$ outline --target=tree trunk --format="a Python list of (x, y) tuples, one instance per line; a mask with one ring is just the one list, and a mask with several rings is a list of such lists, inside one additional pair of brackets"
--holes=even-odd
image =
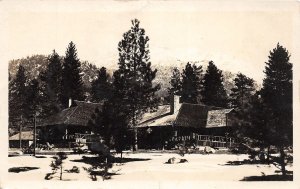
[(62, 166), (59, 168), (61, 169), (60, 172), (60, 180), (62, 180)]
[(134, 131), (134, 144), (133, 151), (137, 151), (138, 149), (138, 138), (137, 129), (135, 126)]
[(133, 119), (134, 133), (134, 140), (133, 151), (137, 151), (138, 149), (138, 138), (137, 127), (135, 126), (137, 126), (136, 122), (135, 109), (133, 112)]
[(122, 157), (123, 153), (121, 150), (121, 157), (120, 164), (122, 164), (122, 160), (123, 156)]
[(267, 149), (267, 160), (266, 160), (268, 165), (270, 165), (270, 146), (268, 146)]
[(284, 148), (282, 147), (280, 147), (280, 164), (283, 177), (284, 176), (286, 176), (285, 161), (285, 157)]

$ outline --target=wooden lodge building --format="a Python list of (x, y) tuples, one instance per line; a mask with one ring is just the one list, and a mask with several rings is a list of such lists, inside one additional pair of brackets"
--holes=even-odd
[(230, 146), (234, 144), (234, 138), (229, 137), (232, 130), (234, 115), (234, 109), (226, 109), (218, 107), (208, 106), (201, 104), (180, 103), (180, 97), (175, 95), (170, 105), (159, 106), (157, 111), (152, 113), (146, 113), (142, 119), (138, 126), (138, 144), (139, 148), (158, 149), (171, 148), (178, 143), (192, 143), (196, 145), (203, 146), (226, 147)]
[[(157, 111), (150, 113), (145, 113), (137, 126), (138, 130), (138, 147), (142, 149), (156, 149), (171, 148), (178, 143), (185, 143), (189, 142), (201, 146), (205, 146), (226, 147), (231, 145), (235, 141), (227, 135), (232, 131), (232, 122), (234, 115), (234, 110), (197, 104), (179, 103), (179, 96), (174, 96), (170, 105), (163, 105), (158, 107)], [(80, 142), (85, 143), (93, 140), (94, 136), (89, 126), (89, 122), (92, 116), (97, 110), (101, 110), (103, 104), (78, 101), (75, 100), (69, 107), (37, 124), (40, 134), (39, 138), (41, 142), (48, 142), (58, 147), (69, 147), (76, 142)]]
[(22, 131), (20, 137), (20, 132), (16, 134), (9, 137), (9, 148), (18, 148), (22, 147), (23, 148), (28, 148), (31, 144), (32, 146), (34, 138), (33, 131)]
[(37, 125), (40, 134), (39, 137), (42, 143), (49, 142), (57, 147), (69, 147), (76, 142), (86, 143), (90, 140), (93, 134), (89, 126), (89, 122), (93, 114), (98, 110), (102, 110), (102, 103), (95, 103), (79, 101), (74, 100), (73, 102), (69, 100), (69, 107), (56, 114), (53, 115), (44, 120), (41, 120)]

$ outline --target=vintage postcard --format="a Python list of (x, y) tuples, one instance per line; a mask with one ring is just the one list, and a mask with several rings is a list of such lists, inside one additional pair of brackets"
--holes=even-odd
[(0, 188), (186, 188), (222, 188), (227, 184), (232, 188), (299, 188), (299, 157), (298, 135), (299, 93), (300, 31), (300, 2), (279, 0), (247, 1), (85, 1), (78, 0), (72, 1), (4, 1), (0, 2), (1, 84), (1, 161)]

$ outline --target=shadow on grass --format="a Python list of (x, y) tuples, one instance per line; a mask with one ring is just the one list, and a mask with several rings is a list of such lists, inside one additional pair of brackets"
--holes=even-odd
[(35, 156), (35, 158), (48, 158), (45, 156)]
[(223, 166), (228, 165), (235, 166), (242, 165), (246, 165), (253, 164), (251, 165), (256, 164), (265, 164), (258, 160), (251, 160), (245, 159), (247, 160), (239, 161), (229, 161), (225, 164), (219, 164)]
[(293, 175), (285, 175), (287, 176), (279, 175), (268, 175), (264, 176), (253, 176), (245, 177), (241, 180), (239, 181), (293, 181)]
[[(122, 158), (122, 159), (119, 157), (111, 157), (108, 159), (110, 159), (109, 161), (113, 163), (125, 163), (137, 161), (147, 161), (152, 159), (146, 158)], [(69, 161), (76, 162), (82, 162), (87, 164), (94, 165), (95, 163), (99, 163), (99, 161), (103, 161), (102, 159), (96, 156), (94, 157), (89, 157), (83, 156), (82, 159), (71, 160)]]
[(17, 173), (21, 172), (25, 172), (36, 169), (39, 169), (39, 167), (11, 167), (13, 168), (9, 168), (8, 171), (9, 172)]
[(118, 173), (110, 173), (112, 172), (105, 173), (105, 171), (101, 170), (103, 171), (93, 171), (92, 174), (98, 176), (103, 176), (105, 174), (107, 177), (108, 175), (110, 180), (111, 178), (111, 176), (117, 175), (121, 175)]
[(152, 159), (148, 158), (123, 158), (121, 159), (120, 157), (116, 157), (115, 159), (114, 157), (114, 163), (125, 163), (137, 161), (148, 161)]

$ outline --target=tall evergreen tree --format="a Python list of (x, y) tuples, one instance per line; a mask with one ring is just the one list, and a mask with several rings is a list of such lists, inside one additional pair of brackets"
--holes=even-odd
[(9, 91), (9, 96), (10, 94), (9, 101), (9, 126), (10, 128), (19, 129), (20, 126), (25, 127), (29, 126), (30, 122), (31, 120), (32, 122), (32, 117), (30, 109), (32, 107), (29, 103), (29, 98), (31, 94), (29, 94), (29, 89), (31, 86), (27, 77), (25, 69), (22, 65), (19, 65), (19, 66), (15, 79), (11, 80)]
[[(149, 53), (149, 37), (145, 35), (145, 30), (139, 27), (140, 22), (135, 18), (132, 22), (132, 26), (130, 30), (123, 34), (123, 39), (119, 42), (118, 46), (119, 56), (119, 63), (118, 61), (119, 68), (114, 73), (114, 83), (115, 91), (117, 98), (122, 99), (120, 104), (128, 114), (130, 118), (130, 124), (136, 131), (136, 126), (143, 113), (151, 109), (155, 109), (159, 101), (155, 94), (159, 90), (160, 86), (158, 85), (154, 85), (153, 81), (156, 75), (157, 70), (152, 70), (151, 65)], [(137, 149), (137, 132), (135, 132), (136, 137), (134, 148)]]
[(102, 67), (98, 72), (98, 78), (92, 82), (91, 94), (92, 100), (92, 101), (96, 102), (100, 102), (102, 100), (106, 99), (110, 99), (112, 96), (112, 86), (110, 82), (110, 77), (108, 73), (107, 72), (105, 67)]
[(181, 93), (181, 79), (180, 72), (176, 66), (173, 70), (170, 82), (170, 88), (168, 88), (168, 91), (170, 95), (174, 94), (176, 95), (180, 95)]
[(29, 118), (33, 118), (36, 114), (41, 112), (42, 106), (41, 90), (39, 82), (37, 79), (32, 79), (29, 83), (27, 90), (26, 97), (27, 95), (26, 104), (26, 114), (27, 114)]
[[(11, 129), (16, 126), (17, 118), (17, 114), (18, 108), (17, 110), (16, 95), (17, 91), (16, 90), (15, 79), (12, 78), (10, 72), (9, 74), (9, 128)], [(14, 131), (12, 130), (11, 130), (12, 132)]]
[(73, 100), (84, 100), (83, 85), (82, 87), (83, 84), (80, 72), (81, 72), (80, 67), (81, 65), (79, 60), (77, 57), (77, 50), (74, 43), (71, 41), (68, 46), (64, 60), (63, 68), (62, 73), (62, 103), (64, 107), (67, 107), (68, 101), (70, 97)]
[[(256, 111), (257, 112), (255, 108), (259, 107), (260, 104), (258, 98), (254, 98), (254, 80), (248, 77), (241, 73), (238, 73), (236, 77), (234, 79), (234, 86), (231, 90), (230, 97), (231, 97), (230, 102), (230, 106), (236, 110), (235, 113), (235, 117), (238, 121), (235, 122), (236, 130), (237, 137), (241, 140), (243, 140), (243, 138), (248, 137), (253, 138), (254, 135), (252, 134), (254, 130), (254, 126), (252, 124), (253, 119), (258, 119), (258, 116), (255, 115)], [(253, 103), (258, 104), (256, 105), (258, 106), (253, 106), (254, 104)]]
[(281, 156), (281, 160), (280, 162), (283, 175), (287, 174), (286, 173), (285, 166), (285, 157), (284, 148), (288, 146), (292, 146), (293, 136), (292, 138), (293, 129), (292, 116), (293, 112), (292, 105), (292, 64), (289, 62), (290, 56), (289, 52), (282, 46), (278, 43), (276, 48), (273, 49), (270, 53), (268, 62), (266, 62), (265, 73), (266, 77), (263, 81), (263, 87), (261, 91), (263, 101), (266, 105), (265, 111), (268, 112), (267, 125), (268, 128), (273, 140), (270, 142), (274, 145), (277, 146), (280, 151)]
[(181, 98), (182, 102), (190, 103), (194, 103), (194, 104), (198, 103), (198, 98), (200, 94), (201, 82), (202, 66), (197, 67), (195, 64), (191, 65), (190, 63), (187, 63), (185, 69), (183, 70), (182, 77), (182, 85), (181, 94), (182, 94)]
[(62, 109), (61, 99), (62, 95), (62, 66), (61, 59), (54, 49), (53, 52), (48, 59), (49, 63), (46, 69), (43, 73), (41, 73), (40, 77), (44, 84), (42, 87), (43, 95), (44, 99), (43, 108), (43, 112), (44, 116), (48, 116), (58, 112)]
[(254, 94), (255, 90), (254, 85), (254, 81), (253, 79), (248, 77), (241, 73), (238, 73), (235, 79), (234, 80), (234, 87), (230, 90), (232, 91), (230, 95), (231, 99), (231, 105), (232, 107), (236, 107), (240, 109), (241, 109), (245, 108), (243, 107), (250, 103), (250, 99), (253, 94)]
[(15, 105), (14, 110), (16, 111), (15, 114), (17, 117), (22, 116), (22, 118), (27, 118), (26, 109), (27, 91), (28, 80), (25, 73), (25, 68), (21, 65), (20, 65), (14, 82), (15, 84), (15, 99), (14, 97)]
[(203, 88), (201, 92), (202, 98), (202, 102), (207, 105), (214, 106), (223, 107), (227, 107), (227, 105), (228, 101), (226, 92), (223, 83), (223, 78), (222, 71), (217, 68), (214, 64), (213, 61), (210, 61), (207, 69), (203, 79)]
[(93, 131), (101, 136), (104, 144), (108, 146), (110, 149), (112, 148), (116, 149), (116, 152), (122, 154), (122, 151), (129, 145), (131, 145), (130, 131), (128, 127), (128, 123), (127, 116), (124, 112), (119, 109), (120, 105), (112, 98), (108, 99), (110, 100), (105, 101), (101, 110), (97, 110), (90, 121), (89, 120), (89, 125)]

